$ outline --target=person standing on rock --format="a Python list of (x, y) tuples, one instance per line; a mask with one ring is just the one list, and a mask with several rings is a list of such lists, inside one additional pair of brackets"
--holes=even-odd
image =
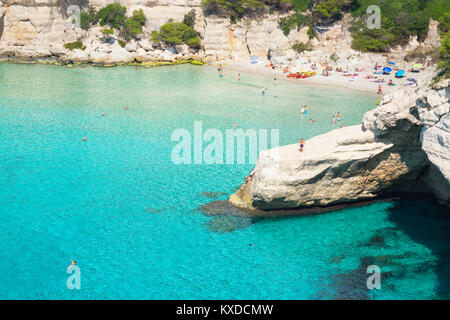
[(303, 149), (305, 142), (303, 138), (301, 138), (300, 142), (299, 140), (300, 148), (300, 152), (303, 152)]

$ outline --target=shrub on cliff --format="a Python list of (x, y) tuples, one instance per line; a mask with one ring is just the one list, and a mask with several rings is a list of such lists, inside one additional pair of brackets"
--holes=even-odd
[(179, 45), (184, 43), (194, 48), (200, 47), (200, 40), (196, 31), (189, 26), (181, 22), (174, 22), (170, 21), (160, 27), (160, 31), (158, 32), (154, 31), (152, 34), (151, 40), (156, 43), (162, 42), (170, 46)]
[(302, 42), (297, 42), (292, 45), (292, 49), (298, 53), (301, 53), (305, 51), (311, 51), (311, 50), (308, 46), (308, 45)]
[(335, 20), (340, 19), (341, 15), (341, 11), (343, 7), (345, 1), (343, 0), (329, 0), (325, 1), (320, 1), (314, 6), (313, 13), (315, 15), (320, 19), (331, 20)]
[(184, 15), (183, 23), (191, 27), (192, 28), (194, 28), (195, 21), (196, 17), (196, 13), (195, 9), (192, 9), (188, 14)]
[(279, 26), (283, 32), (283, 34), (287, 36), (294, 27), (298, 29), (302, 28), (304, 26), (309, 24), (310, 22), (310, 16), (300, 13), (295, 13), (297, 14), (292, 14), (291, 16), (280, 18), (279, 22)]
[(229, 16), (232, 23), (234, 23), (238, 21), (246, 14), (258, 11), (265, 8), (264, 0), (202, 0), (202, 7), (206, 15), (211, 14), (217, 14), (223, 16)]
[(137, 37), (140, 33), (141, 34), (146, 21), (146, 17), (142, 9), (138, 9), (140, 10), (134, 10), (133, 13), (132, 17), (126, 20), (120, 32), (121, 37), (127, 40), (130, 40)]
[(88, 30), (90, 26), (96, 24), (98, 21), (96, 17), (97, 13), (94, 7), (91, 6), (90, 5), (86, 11), (81, 11), (80, 14), (80, 27), (83, 29)]
[(118, 3), (114, 3), (106, 6), (98, 11), (96, 18), (100, 23), (101, 26), (108, 25), (113, 28), (120, 29), (125, 23), (126, 19), (125, 15), (126, 11), (126, 8)]
[(450, 31), (448, 31), (445, 36), (441, 39), (441, 47), (439, 52), (441, 61), (438, 64), (439, 76), (443, 76), (446, 78), (450, 78)]
[(82, 41), (78, 41), (80, 40), (77, 41), (63, 44), (66, 49), (72, 50), (77, 49), (85, 50), (86, 48), (87, 47), (83, 45)]

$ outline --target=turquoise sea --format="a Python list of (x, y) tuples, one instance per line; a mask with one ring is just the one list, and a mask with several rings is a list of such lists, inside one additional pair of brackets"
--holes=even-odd
[[(420, 198), (376, 203), (314, 216), (260, 219), (205, 215), (197, 208), (211, 201), (225, 199), (238, 188), (254, 166), (250, 164), (216, 165), (175, 165), (171, 160), (171, 152), (176, 143), (170, 139), (173, 131), (182, 128), (193, 131), (194, 121), (202, 121), (204, 130), (214, 128), (224, 132), (237, 123), (244, 129), (279, 129), (280, 144), (290, 144), (332, 130), (331, 116), (341, 112), (345, 126), (360, 123), (364, 113), (375, 106), (377, 97), (341, 89), (308, 86), (282, 81), (275, 87), (272, 79), (241, 72), (241, 81), (236, 80), (237, 72), (225, 70), (225, 79), (219, 79), (216, 68), (186, 65), (148, 69), (131, 67), (101, 68), (85, 67), (69, 68), (43, 65), (21, 65), (0, 63), (0, 299), (441, 299), (450, 297), (450, 220), (432, 199)], [(81, 290), (70, 290), (66, 288), (67, 268), (73, 258), (81, 270)], [(381, 267), (381, 290), (367, 290), (367, 266), (373, 264)], [(312, 123), (298, 112), (302, 104), (308, 104), (316, 123)], [(262, 86), (268, 88), (265, 96), (260, 95)]]

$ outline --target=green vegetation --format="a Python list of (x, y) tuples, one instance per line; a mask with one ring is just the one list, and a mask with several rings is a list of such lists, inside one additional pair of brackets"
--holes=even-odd
[(196, 13), (195, 9), (192, 9), (189, 13), (184, 16), (183, 23), (187, 25), (192, 28), (194, 28), (195, 21), (196, 17)]
[(79, 40), (77, 41), (63, 44), (66, 49), (72, 50), (77, 49), (85, 50), (86, 48), (87, 47), (83, 45), (82, 41)]
[(217, 14), (221, 16), (229, 16), (232, 23), (239, 21), (244, 15), (257, 12), (265, 8), (265, 4), (263, 0), (202, 0), (202, 7), (206, 15), (207, 14)]
[(106, 35), (110, 35), (114, 33), (114, 29), (112, 28), (108, 28), (110, 29), (106, 29), (102, 30), (102, 33)]
[(80, 25), (83, 29), (88, 30), (90, 26), (98, 23), (102, 26), (108, 25), (110, 27), (101, 31), (106, 35), (110, 35), (114, 34), (114, 29), (119, 30), (119, 35), (123, 43), (132, 39), (136, 39), (142, 32), (146, 21), (146, 17), (142, 9), (136, 10), (133, 11), (133, 15), (129, 18), (126, 17), (126, 8), (115, 2), (114, 4), (110, 4), (96, 12), (92, 6), (89, 6), (87, 10), (80, 13)]
[(126, 8), (118, 3), (114, 3), (106, 6), (98, 11), (96, 17), (100, 24), (100, 26), (108, 25), (112, 28), (116, 29), (120, 29), (125, 23), (126, 19), (125, 12), (126, 14)]
[(156, 43), (162, 42), (170, 46), (179, 45), (184, 43), (188, 45), (193, 48), (200, 48), (200, 40), (196, 31), (189, 26), (182, 22), (176, 22), (170, 21), (163, 25), (162, 25), (159, 32), (156, 31), (152, 32), (151, 40)]
[(311, 51), (311, 50), (308, 46), (308, 45), (302, 42), (296, 42), (296, 43), (292, 45), (292, 49), (298, 53), (301, 53), (305, 51)]
[(123, 48), (126, 46), (126, 42), (122, 40), (119, 39), (118, 41), (119, 45)]
[(310, 16), (301, 13), (297, 13), (287, 17), (280, 18), (279, 23), (279, 25), (285, 36), (286, 34), (286, 37), (295, 26), (298, 30), (304, 26), (309, 24), (310, 20)]
[(336, 20), (341, 18), (341, 11), (343, 7), (345, 1), (343, 0), (330, 0), (326, 1), (315, 1), (317, 2), (312, 13), (320, 19), (331, 20)]
[(80, 27), (83, 29), (88, 30), (90, 26), (96, 24), (98, 21), (96, 15), (97, 17), (97, 13), (94, 7), (90, 6), (89, 6), (87, 10), (85, 11), (80, 12)]
[(146, 19), (145, 15), (142, 9), (138, 9), (140, 10), (134, 10), (133, 13), (132, 17), (126, 20), (122, 28), (120, 33), (121, 37), (127, 40), (130, 40), (134, 38), (137, 38), (138, 35), (142, 33), (143, 27), (145, 25)]
[(336, 63), (338, 61), (339, 57), (336, 53), (332, 53), (334, 54), (330, 55), (330, 60)]
[(443, 76), (446, 78), (450, 78), (450, 32), (449, 30), (441, 40), (441, 47), (439, 53), (441, 61), (438, 64), (438, 70), (439, 70), (438, 74), (441, 78)]
[[(419, 41), (423, 41), (428, 32), (430, 18), (441, 22), (440, 28), (448, 28), (448, 23), (446, 27), (446, 14), (450, 12), (450, 2), (447, 0), (392, 0), (388, 1), (380, 0), (354, 0), (350, 9), (353, 16), (360, 19), (352, 26), (353, 39), (352, 48), (364, 52), (369, 51), (380, 52), (387, 51), (390, 47), (398, 45), (405, 45), (411, 36), (417, 36)], [(365, 21), (367, 7), (374, 4), (379, 6), (381, 10), (381, 29), (368, 29), (362, 21)]]

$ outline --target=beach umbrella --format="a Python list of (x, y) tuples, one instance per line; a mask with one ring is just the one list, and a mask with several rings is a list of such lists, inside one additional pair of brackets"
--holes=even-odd
[(405, 73), (405, 71), (403, 70), (398, 71), (395, 75), (397, 77), (403, 77)]
[(393, 70), (392, 69), (388, 67), (384, 67), (383, 69), (383, 73), (389, 73)]
[(414, 64), (413, 67), (414, 68), (418, 69), (423, 68), (423, 65), (421, 64)]
[(391, 61), (391, 62), (388, 63), (391, 65), (396, 65), (396, 63)]

